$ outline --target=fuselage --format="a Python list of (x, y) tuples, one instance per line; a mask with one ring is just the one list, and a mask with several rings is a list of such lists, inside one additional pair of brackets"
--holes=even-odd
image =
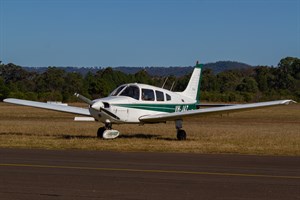
[[(94, 104), (93, 109), (91, 107), (90, 111), (93, 117), (97, 120), (103, 122), (108, 118), (112, 123), (140, 123), (139, 118), (143, 116), (159, 114), (185, 111), (187, 110), (196, 109), (196, 100), (190, 98), (183, 95), (179, 92), (174, 92), (161, 88), (149, 85), (144, 84), (132, 83), (122, 85), (117, 88), (107, 97), (99, 99), (93, 100)], [(105, 108), (100, 111), (101, 108)]]

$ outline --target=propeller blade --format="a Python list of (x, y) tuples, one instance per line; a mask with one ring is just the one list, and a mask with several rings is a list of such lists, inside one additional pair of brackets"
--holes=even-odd
[(75, 93), (74, 96), (75, 96), (84, 102), (90, 105), (94, 105), (93, 104), (92, 100), (89, 99), (85, 97), (84, 96), (77, 93)]

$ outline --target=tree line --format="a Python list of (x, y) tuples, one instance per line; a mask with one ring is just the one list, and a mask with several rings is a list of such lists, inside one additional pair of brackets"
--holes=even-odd
[[(55, 67), (48, 67), (46, 71), (42, 73), (32, 72), (27, 71), (21, 67), (12, 63), (4, 64), (0, 64), (0, 100), (7, 98), (16, 98), (40, 101), (53, 101), (74, 102), (79, 100), (72, 94), (77, 92), (89, 98), (93, 99), (107, 96), (113, 89), (122, 84), (133, 82), (149, 84), (161, 87), (164, 84), (166, 77), (150, 76), (145, 69), (133, 74), (126, 74), (110, 67), (98, 70), (96, 73), (89, 72), (84, 76), (76, 72), (66, 72), (64, 69)], [(201, 100), (215, 102), (254, 102), (281, 99), (289, 99), (300, 100), (300, 59), (292, 57), (282, 58), (277, 67), (259, 66), (245, 69), (224, 71), (216, 74), (210, 69), (203, 70), (201, 81)], [(189, 80), (191, 74), (180, 77), (169, 76), (164, 88), (169, 89), (172, 87), (172, 91), (180, 91), (184, 90)]]

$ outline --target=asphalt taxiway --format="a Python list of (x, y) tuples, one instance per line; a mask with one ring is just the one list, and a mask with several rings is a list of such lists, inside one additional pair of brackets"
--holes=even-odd
[(52, 150), (0, 149), (0, 199), (132, 199), (300, 199), (300, 157), (253, 156), (243, 155), (212, 155), (165, 153), (134, 153), (112, 152), (86, 151), (67, 150), (63, 151)]

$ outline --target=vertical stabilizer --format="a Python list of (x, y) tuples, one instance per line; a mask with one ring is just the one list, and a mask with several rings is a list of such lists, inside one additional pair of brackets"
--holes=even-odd
[(186, 88), (182, 93), (181, 91), (181, 95), (183, 95), (192, 99), (195, 99), (198, 103), (200, 99), (200, 84), (201, 78), (202, 64), (200, 64), (199, 65), (198, 60), (194, 69), (188, 84)]

